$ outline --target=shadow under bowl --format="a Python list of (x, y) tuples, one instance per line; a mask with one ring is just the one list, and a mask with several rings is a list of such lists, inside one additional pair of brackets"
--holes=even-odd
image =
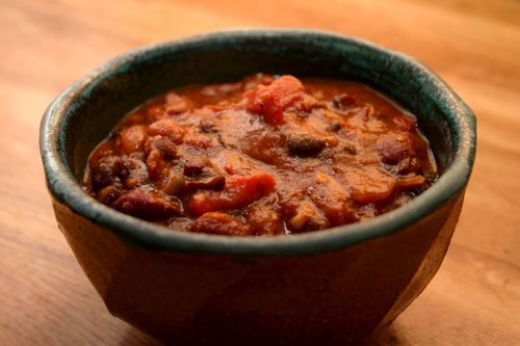
[[(121, 55), (83, 78), (59, 95), (46, 112), (41, 125), (40, 143), (43, 162), (57, 220), (78, 261), (112, 314), (163, 340), (184, 344), (219, 344), (223, 342), (257, 344), (335, 345), (359, 340), (376, 328), (390, 323), (422, 291), (438, 269), (446, 252), (462, 206), (464, 192), (472, 169), (476, 145), (475, 119), (471, 111), (437, 75), (413, 59), (360, 40), (325, 32), (302, 30), (244, 30), (213, 33), (147, 47)], [(259, 72), (362, 81), (393, 98), (415, 114), (421, 128), (430, 141), (442, 175), (431, 188), (403, 207), (368, 221), (305, 234), (277, 237), (232, 237), (178, 232), (125, 215), (98, 202), (84, 193), (80, 184), (88, 155), (125, 113), (151, 97), (186, 84), (232, 81)]]

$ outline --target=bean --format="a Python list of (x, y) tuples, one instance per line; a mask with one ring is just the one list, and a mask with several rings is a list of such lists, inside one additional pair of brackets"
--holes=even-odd
[(111, 184), (116, 181), (119, 181), (119, 176), (123, 168), (123, 160), (118, 156), (111, 155), (103, 157), (96, 162), (91, 166), (92, 187), (96, 190), (98, 190)]
[(388, 134), (384, 135), (378, 139), (376, 145), (379, 156), (382, 162), (386, 164), (393, 165), (398, 164), (402, 160), (414, 156), (414, 151), (413, 144), (409, 135), (398, 133), (393, 134)]
[(171, 197), (162, 193), (148, 190), (144, 188), (136, 188), (120, 196), (114, 203), (114, 207), (122, 212), (149, 220), (159, 220), (168, 218), (172, 216), (177, 216), (183, 213), (182, 205), (179, 199), (175, 197)]
[(177, 147), (171, 139), (167, 137), (160, 137), (154, 141), (154, 147), (158, 150), (160, 151), (162, 157), (167, 160), (172, 160), (178, 157), (177, 148)]
[(311, 156), (319, 154), (323, 149), (326, 145), (326, 141), (314, 135), (306, 134), (290, 134), (287, 140), (289, 151), (292, 155), (303, 156)]

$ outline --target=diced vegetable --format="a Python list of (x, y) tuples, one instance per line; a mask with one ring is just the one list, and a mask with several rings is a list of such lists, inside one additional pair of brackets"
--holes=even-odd
[(148, 153), (146, 160), (146, 164), (149, 173), (152, 178), (158, 180), (165, 178), (167, 175), (170, 167), (178, 157), (179, 155), (177, 147), (170, 138), (161, 135), (157, 135), (153, 137), (149, 137), (145, 145), (145, 149)]
[(170, 138), (174, 143), (181, 143), (182, 139), (187, 131), (181, 126), (173, 119), (167, 118), (166, 119), (162, 119), (155, 122), (150, 125), (148, 129), (148, 135), (157, 135), (166, 136)]
[(301, 97), (304, 88), (299, 80), (291, 76), (282, 76), (268, 86), (258, 85), (252, 97), (252, 100), (248, 107), (249, 111), (256, 114), (263, 114), (266, 122), (272, 125), (278, 125), (283, 123), (283, 111), (288, 107), (292, 105)]
[(185, 135), (184, 139), (184, 143), (191, 146), (202, 149), (207, 149), (216, 145), (216, 140), (214, 140), (214, 138), (209, 136), (205, 134), (191, 133)]
[(254, 131), (250, 131), (240, 144), (240, 147), (243, 152), (249, 156), (257, 160), (270, 164), (279, 164), (283, 162), (286, 155), (285, 138), (276, 132)]
[(316, 179), (316, 184), (310, 188), (310, 194), (311, 198), (318, 208), (320, 208), (332, 225), (340, 225), (352, 220), (355, 218), (349, 204), (350, 198), (350, 194), (332, 177), (318, 172)]
[(252, 202), (268, 194), (273, 190), (276, 183), (274, 178), (270, 175), (266, 173), (259, 173), (249, 176), (234, 175), (227, 178), (224, 187), (223, 191), (198, 191), (192, 195), (188, 205), (189, 212), (195, 215), (200, 215), (207, 212), (222, 210), (227, 210), (239, 208), (246, 206)]
[(181, 193), (184, 189), (186, 184), (184, 176), (180, 173), (176, 172), (171, 168), (168, 175), (160, 185), (160, 190), (165, 193), (171, 195), (177, 195)]
[(146, 139), (146, 127), (143, 125), (135, 125), (123, 129), (120, 133), (120, 137), (121, 143), (123, 150), (126, 154), (130, 154), (138, 151), (142, 151), (144, 143)]
[(247, 216), (247, 221), (250, 226), (255, 230), (257, 234), (266, 235), (271, 235), (282, 234), (284, 231), (284, 227), (283, 220), (281, 216), (278, 212), (274, 210), (273, 206), (268, 205), (264, 204), (259, 204), (250, 209)]
[(153, 179), (158, 180), (162, 179), (166, 173), (166, 171), (169, 167), (168, 161), (164, 159), (160, 151), (154, 148), (150, 151), (146, 160), (146, 164), (148, 171), (150, 175)]
[(363, 170), (357, 169), (347, 173), (346, 176), (351, 188), (351, 196), (353, 200), (358, 203), (369, 203), (383, 201), (389, 198), (394, 190), (396, 183), (396, 179), (389, 174), (375, 167), (369, 166)]
[(288, 223), (291, 228), (296, 231), (306, 231), (320, 229), (328, 227), (329, 223), (327, 219), (321, 214), (313, 203), (309, 201), (304, 200), (298, 207), (294, 216), (289, 219)]
[(424, 176), (420, 175), (408, 175), (410, 176), (405, 176), (397, 178), (397, 185), (399, 188), (408, 189), (422, 186), (426, 180)]
[(221, 235), (242, 236), (251, 235), (252, 231), (251, 227), (245, 223), (240, 221), (225, 213), (219, 212), (207, 212), (194, 221), (191, 227), (191, 231), (199, 233), (205, 233)]

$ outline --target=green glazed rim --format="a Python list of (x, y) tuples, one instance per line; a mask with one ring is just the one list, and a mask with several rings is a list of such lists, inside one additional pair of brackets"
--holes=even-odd
[[(143, 47), (116, 57), (81, 79), (64, 91), (50, 104), (43, 117), (40, 130), (40, 149), (48, 187), (53, 198), (66, 205), (74, 212), (111, 231), (131, 245), (147, 249), (166, 250), (194, 253), (263, 256), (301, 256), (336, 251), (361, 242), (391, 234), (415, 223), (438, 208), (465, 188), (471, 173), (476, 151), (476, 120), (472, 111), (435, 73), (414, 59), (400, 53), (385, 49), (365, 41), (332, 33), (313, 30), (268, 30), (242, 30), (214, 32), (180, 40)], [(327, 42), (337, 49), (361, 50), (391, 63), (388, 68), (411, 68), (421, 87), (421, 91), (428, 92), (431, 100), (441, 106), (454, 142), (455, 150), (452, 161), (445, 171), (432, 187), (404, 206), (370, 220), (308, 233), (285, 236), (263, 237), (234, 237), (176, 231), (129, 216), (104, 205), (86, 194), (74, 177), (65, 160), (66, 151), (64, 137), (67, 130), (68, 110), (78, 106), (74, 103), (81, 94), (84, 99), (95, 85), (112, 74), (124, 72), (137, 61), (166, 53), (170, 54), (180, 48), (184, 51), (223, 43), (239, 45), (252, 40), (268, 42), (271, 38), (284, 39), (294, 42)]]

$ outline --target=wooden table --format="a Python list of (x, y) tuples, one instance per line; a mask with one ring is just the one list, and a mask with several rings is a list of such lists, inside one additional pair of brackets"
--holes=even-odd
[(417, 57), (438, 72), (477, 113), (479, 140), (477, 160), (458, 228), (443, 266), (423, 294), (388, 328), (372, 336), (366, 344), (511, 345), (520, 343), (520, 3), (513, 1), (426, 1), (360, 2), (335, 0), (309, 1), (205, 1), (201, 0), (151, 1), (1, 0), (0, 5), (0, 40), (2, 49), (0, 63), (0, 345), (34, 344), (38, 345), (107, 344), (141, 345), (155, 343), (151, 338), (110, 315), (81, 270), (56, 225), (45, 186), (38, 148), (38, 128), (41, 115), (55, 95), (79, 77), (116, 54), (141, 45), (217, 29), (236, 27), (305, 27), (325, 29), (361, 37)]

